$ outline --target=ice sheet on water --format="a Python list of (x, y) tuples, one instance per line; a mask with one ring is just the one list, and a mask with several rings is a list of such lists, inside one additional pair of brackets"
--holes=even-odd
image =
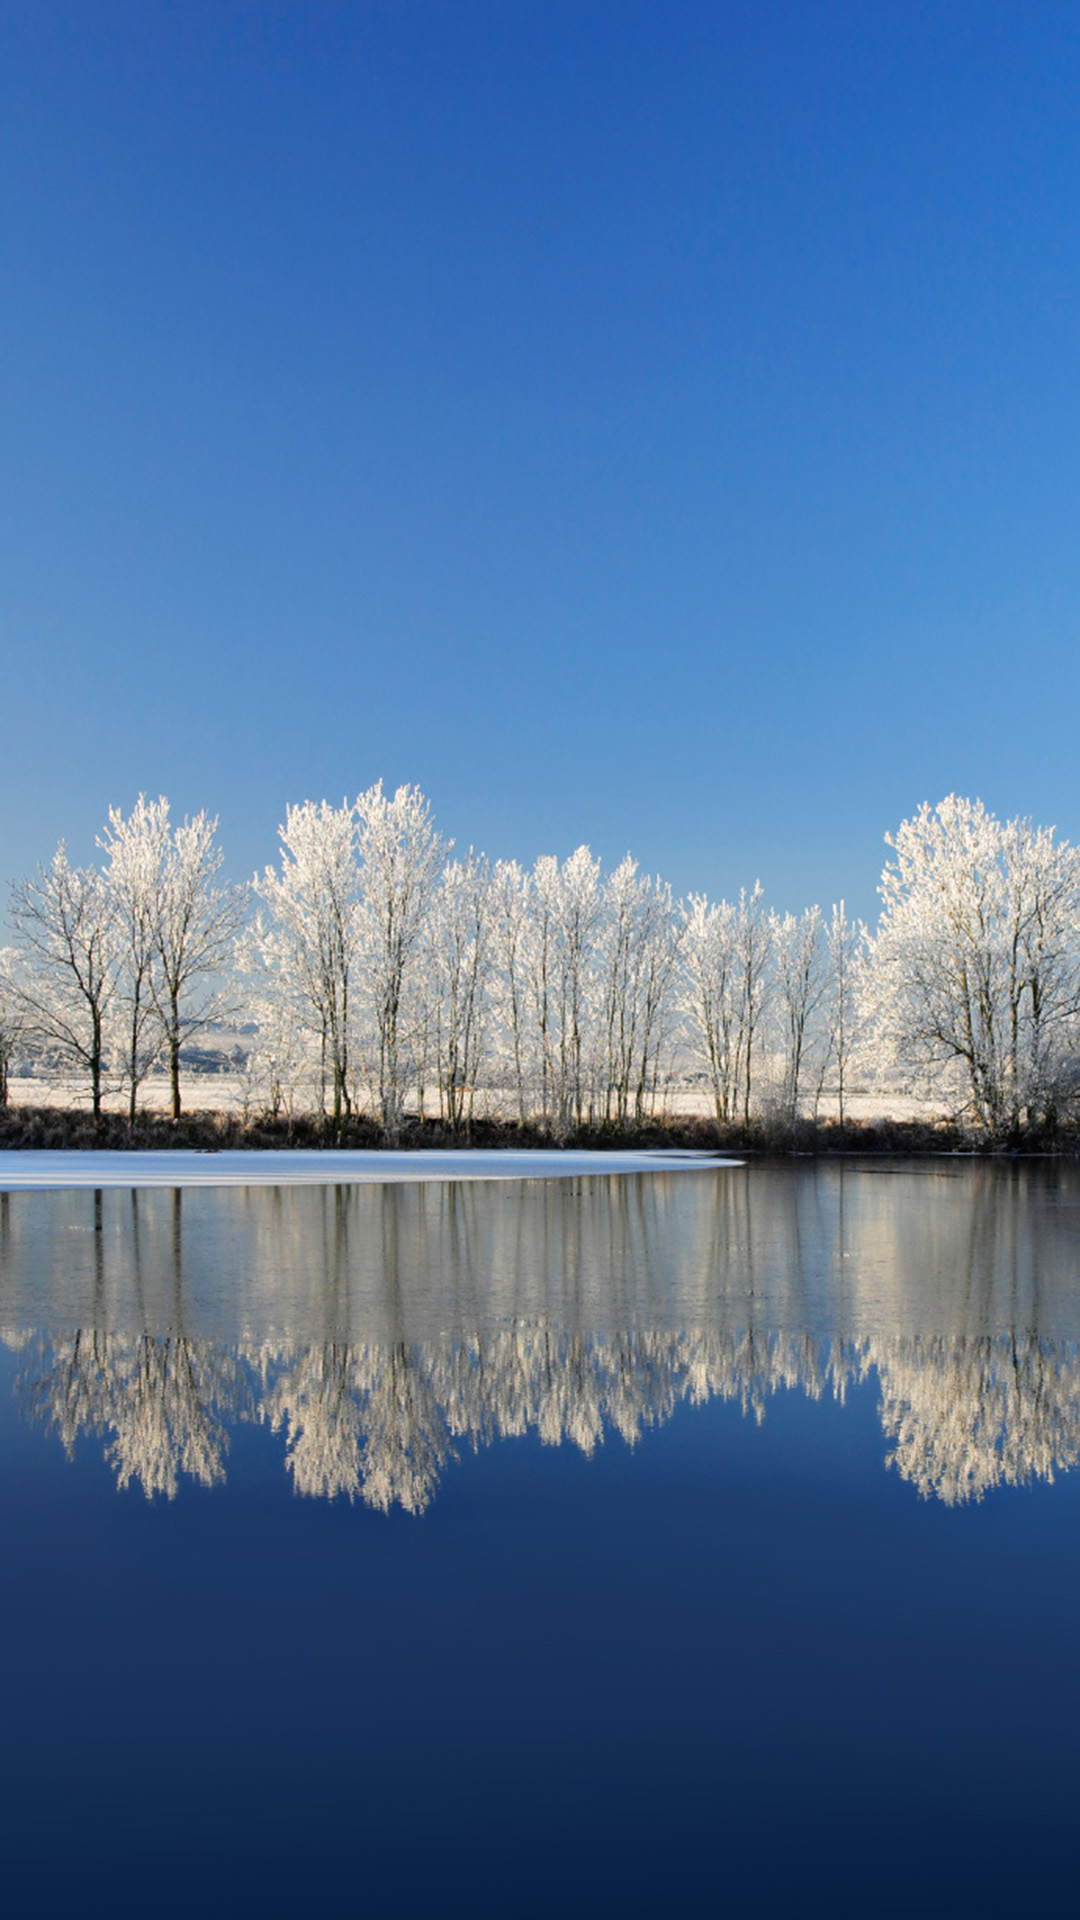
[(368, 1184), (428, 1181), (556, 1178), (718, 1168), (740, 1163), (703, 1153), (677, 1150), (634, 1151), (484, 1150), (356, 1151), (288, 1150), (256, 1151), (115, 1151), (23, 1149), (0, 1154), (0, 1192), (37, 1189)]

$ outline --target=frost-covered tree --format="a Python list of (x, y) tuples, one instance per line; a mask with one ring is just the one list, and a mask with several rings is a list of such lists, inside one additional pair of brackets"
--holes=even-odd
[(733, 925), (734, 911), (729, 902), (710, 903), (703, 894), (692, 894), (682, 908), (683, 1006), (691, 1055), (703, 1065), (710, 1090), (717, 1122), (724, 1125), (736, 1116), (739, 1093), (741, 1057), (741, 1027), (738, 1019)]
[(559, 872), (555, 898), (558, 927), (556, 989), (559, 1012), (559, 1050), (557, 1092), (557, 1115), (560, 1126), (583, 1120), (588, 1080), (590, 1025), (595, 1015), (593, 945), (602, 913), (599, 859), (593, 857), (588, 847), (582, 846), (564, 862)]
[(799, 1112), (800, 1096), (811, 1049), (818, 1038), (814, 1023), (827, 988), (820, 908), (815, 905), (798, 916), (790, 913), (770, 919), (774, 977), (774, 991), (782, 1061), (782, 1105), (787, 1116), (794, 1121)]
[(155, 1004), (163, 1029), (170, 1081), (172, 1118), (177, 1120), (181, 1115), (180, 1053), (187, 1038), (220, 1014), (224, 1005), (222, 981), (230, 965), (246, 905), (246, 888), (218, 882), (224, 855), (215, 843), (218, 821), (203, 811), (174, 830), (164, 851), (159, 882), (159, 903), (152, 984)]
[(862, 1028), (860, 1017), (860, 987), (862, 956), (868, 931), (861, 921), (849, 919), (843, 900), (834, 905), (825, 932), (827, 955), (827, 980), (825, 996), (825, 1018), (827, 1045), (822, 1074), (834, 1071), (840, 1126), (845, 1125), (845, 1103), (852, 1061), (858, 1049)]
[(636, 862), (628, 855), (603, 883), (599, 934), (596, 945), (599, 1105), (603, 1119), (624, 1126), (631, 1118), (641, 1122), (655, 1094), (666, 1031), (666, 1011), (678, 947), (678, 929), (669, 886), (660, 880), (639, 876)]
[(865, 995), (880, 1043), (895, 1062), (932, 1074), (953, 1069), (959, 1076), (958, 1103), (990, 1136), (1001, 1137), (1024, 1125), (1052, 1122), (1073, 1079), (1080, 1005), (1080, 853), (1023, 818), (1001, 824), (981, 804), (952, 795), (933, 808), (926, 803), (887, 840), (896, 853), (881, 877), (883, 908), (877, 932), (869, 943)]
[(491, 886), (491, 934), (494, 964), (493, 992), (496, 1016), (502, 1033), (505, 1070), (515, 1092), (519, 1122), (524, 1125), (528, 1116), (529, 1081), (528, 986), (528, 956), (531, 903), (531, 880), (516, 861), (499, 861), (493, 870)]
[(770, 987), (769, 965), (771, 954), (772, 931), (764, 906), (763, 890), (759, 881), (749, 893), (742, 889), (734, 924), (736, 958), (738, 971), (740, 1020), (743, 1034), (743, 1121), (748, 1124), (751, 1114), (755, 1066), (755, 1045), (760, 1043), (760, 1033), (768, 1003)]
[(130, 815), (111, 807), (100, 845), (107, 857), (105, 867), (72, 868), (63, 843), (49, 867), (13, 890), (11, 914), (16, 933), (14, 987), (27, 1033), (61, 1062), (83, 1068), (89, 1074), (94, 1115), (99, 1118), (105, 1075), (128, 1087), (129, 1118), (134, 1119), (139, 1088), (163, 1045), (169, 1061), (173, 1116), (180, 1113), (179, 1056), (185, 1038), (212, 1017), (220, 1003), (220, 978), (230, 962), (233, 941), (243, 913), (245, 890), (216, 884), (222, 856), (213, 843), (217, 823), (202, 813), (170, 833), (168, 801), (140, 796)]
[(255, 1110), (269, 1118), (292, 1117), (301, 1101), (309, 1101), (325, 1113), (327, 1088), (324, 1065), (312, 1048), (310, 1030), (305, 1026), (296, 999), (282, 987), (281, 975), (261, 972), (258, 958), (253, 962), (243, 939), (238, 949), (238, 967), (250, 976), (245, 986), (243, 1006), (251, 1032), (239, 1072), (243, 1113), (246, 1120)]
[(0, 1108), (7, 1107), (10, 1073), (24, 1032), (24, 1020), (15, 980), (16, 955), (13, 949), (0, 949)]
[(556, 989), (558, 926), (557, 903), (557, 860), (545, 855), (534, 866), (528, 882), (528, 916), (526, 921), (523, 955), (530, 1065), (528, 1076), (533, 1113), (547, 1120), (553, 1116), (556, 1101), (558, 1036), (558, 1001)]
[(589, 1058), (590, 1023), (594, 1012), (593, 944), (601, 914), (600, 862), (582, 845), (561, 864), (552, 856), (541, 856), (533, 871), (534, 904), (528, 962), (540, 1068), (541, 1112), (562, 1133), (583, 1119), (592, 1064)]
[(16, 962), (12, 982), (20, 1013), (29, 1033), (66, 1064), (88, 1075), (94, 1119), (100, 1121), (106, 1060), (107, 1024), (119, 983), (122, 951), (114, 898), (101, 872), (94, 867), (72, 867), (62, 842), (49, 865), (13, 887), (9, 911), (15, 935)]
[(453, 1126), (460, 1126), (470, 1114), (481, 1070), (488, 1012), (488, 986), (492, 963), (492, 876), (488, 861), (471, 850), (466, 860), (448, 862), (432, 900), (426, 958), (431, 987), (433, 1037), (443, 1112)]
[(691, 1050), (704, 1066), (711, 1089), (716, 1117), (721, 1124), (750, 1119), (761, 1028), (768, 1000), (771, 927), (765, 910), (762, 887), (758, 881), (750, 893), (743, 888), (737, 905), (726, 901), (710, 904), (704, 895), (692, 895), (682, 909), (684, 928), (682, 947), (682, 1005)]
[(382, 1126), (392, 1133), (400, 1126), (412, 1064), (415, 971), (433, 894), (447, 847), (434, 828), (429, 803), (416, 787), (403, 785), (389, 799), (380, 782), (360, 794), (355, 804), (361, 876), (361, 918), (363, 965), (367, 1006), (374, 1027), (374, 1074)]
[[(351, 1112), (351, 1045), (355, 1014), (354, 1000), (361, 949), (360, 870), (357, 850), (355, 809), (346, 803), (336, 809), (324, 801), (287, 807), (285, 824), (278, 829), (282, 849), (280, 870), (268, 866), (252, 885), (266, 905), (270, 920), (260, 918), (248, 939), (248, 966), (255, 960), (281, 1007), (275, 1023), (282, 1027), (282, 1040), (290, 1025), (306, 1025), (317, 1046), (324, 1094), (328, 1088), (334, 1122)], [(283, 1018), (286, 1003), (293, 1007), (296, 1019), (292, 1024)]]
[(153, 989), (154, 966), (158, 955), (162, 901), (162, 882), (169, 846), (169, 803), (163, 796), (149, 803), (142, 794), (127, 819), (119, 808), (110, 807), (106, 832), (97, 842), (107, 854), (106, 881), (114, 906), (120, 953), (119, 988), (114, 1005), (112, 1062), (129, 1091), (129, 1122), (135, 1121), (139, 1090), (161, 1048), (162, 1029)]

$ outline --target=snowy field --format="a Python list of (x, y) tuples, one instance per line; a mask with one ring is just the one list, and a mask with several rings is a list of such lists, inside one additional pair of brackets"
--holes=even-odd
[(646, 1152), (536, 1151), (305, 1151), (139, 1152), (22, 1150), (0, 1154), (0, 1191), (125, 1188), (231, 1187), (360, 1184), (396, 1184), (437, 1181), (517, 1180), (704, 1170), (740, 1165), (739, 1161), (675, 1150)]
[[(185, 1113), (258, 1114), (262, 1103), (252, 1099), (250, 1087), (236, 1075), (202, 1073), (181, 1075), (182, 1102)], [(903, 1121), (939, 1118), (941, 1104), (914, 1094), (874, 1090), (855, 1090), (845, 1100), (846, 1116), (853, 1121)], [(8, 1086), (10, 1106), (88, 1110), (89, 1102), (85, 1082), (13, 1078)], [(708, 1094), (695, 1088), (669, 1091), (657, 1116), (673, 1121), (694, 1117), (711, 1118), (712, 1104)], [(150, 1080), (140, 1098), (140, 1110), (163, 1113), (168, 1109), (168, 1092), (164, 1081)], [(477, 1111), (494, 1117), (513, 1118), (513, 1101), (493, 1095), (478, 1097)], [(103, 1104), (107, 1112), (126, 1113), (127, 1098), (120, 1093), (106, 1093)], [(836, 1101), (827, 1090), (817, 1110), (821, 1120), (837, 1117)]]

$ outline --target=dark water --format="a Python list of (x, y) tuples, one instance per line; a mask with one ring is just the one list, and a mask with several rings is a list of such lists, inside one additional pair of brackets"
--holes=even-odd
[(0, 1790), (5, 1890), (15, 1912), (280, 1914), (322, 1909), (358, 1915), (985, 1914), (1074, 1910), (1080, 1807), (1080, 1213), (1077, 1171), (945, 1163), (907, 1168), (796, 1167), (526, 1184), (4, 1196), (0, 1201), (0, 1391), (5, 1689)]

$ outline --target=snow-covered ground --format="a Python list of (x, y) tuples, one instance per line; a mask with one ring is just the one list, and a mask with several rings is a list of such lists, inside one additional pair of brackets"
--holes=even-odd
[(0, 1192), (46, 1189), (377, 1184), (431, 1181), (543, 1179), (650, 1172), (692, 1171), (739, 1165), (738, 1161), (678, 1150), (644, 1152), (538, 1151), (228, 1151), (216, 1152), (182, 1151), (142, 1152), (20, 1150), (0, 1154)]
[[(241, 1114), (248, 1108), (257, 1113), (260, 1105), (239, 1077), (231, 1074), (188, 1073), (181, 1076), (182, 1103), (185, 1113), (214, 1112)], [(942, 1103), (916, 1094), (879, 1090), (850, 1092), (845, 1102), (847, 1117), (854, 1121), (934, 1119), (942, 1110)], [(89, 1101), (85, 1082), (12, 1078), (9, 1087), (10, 1106), (88, 1110)], [(668, 1090), (661, 1107), (665, 1116), (673, 1121), (693, 1117), (710, 1118), (713, 1110), (709, 1094), (701, 1089)], [(148, 1111), (167, 1112), (168, 1090), (160, 1076), (145, 1084), (139, 1104)], [(498, 1117), (513, 1117), (514, 1101), (492, 1095), (478, 1100), (478, 1109)], [(125, 1114), (128, 1102), (120, 1091), (105, 1095), (105, 1110)], [(818, 1109), (821, 1120), (836, 1117), (836, 1099), (827, 1089)]]

